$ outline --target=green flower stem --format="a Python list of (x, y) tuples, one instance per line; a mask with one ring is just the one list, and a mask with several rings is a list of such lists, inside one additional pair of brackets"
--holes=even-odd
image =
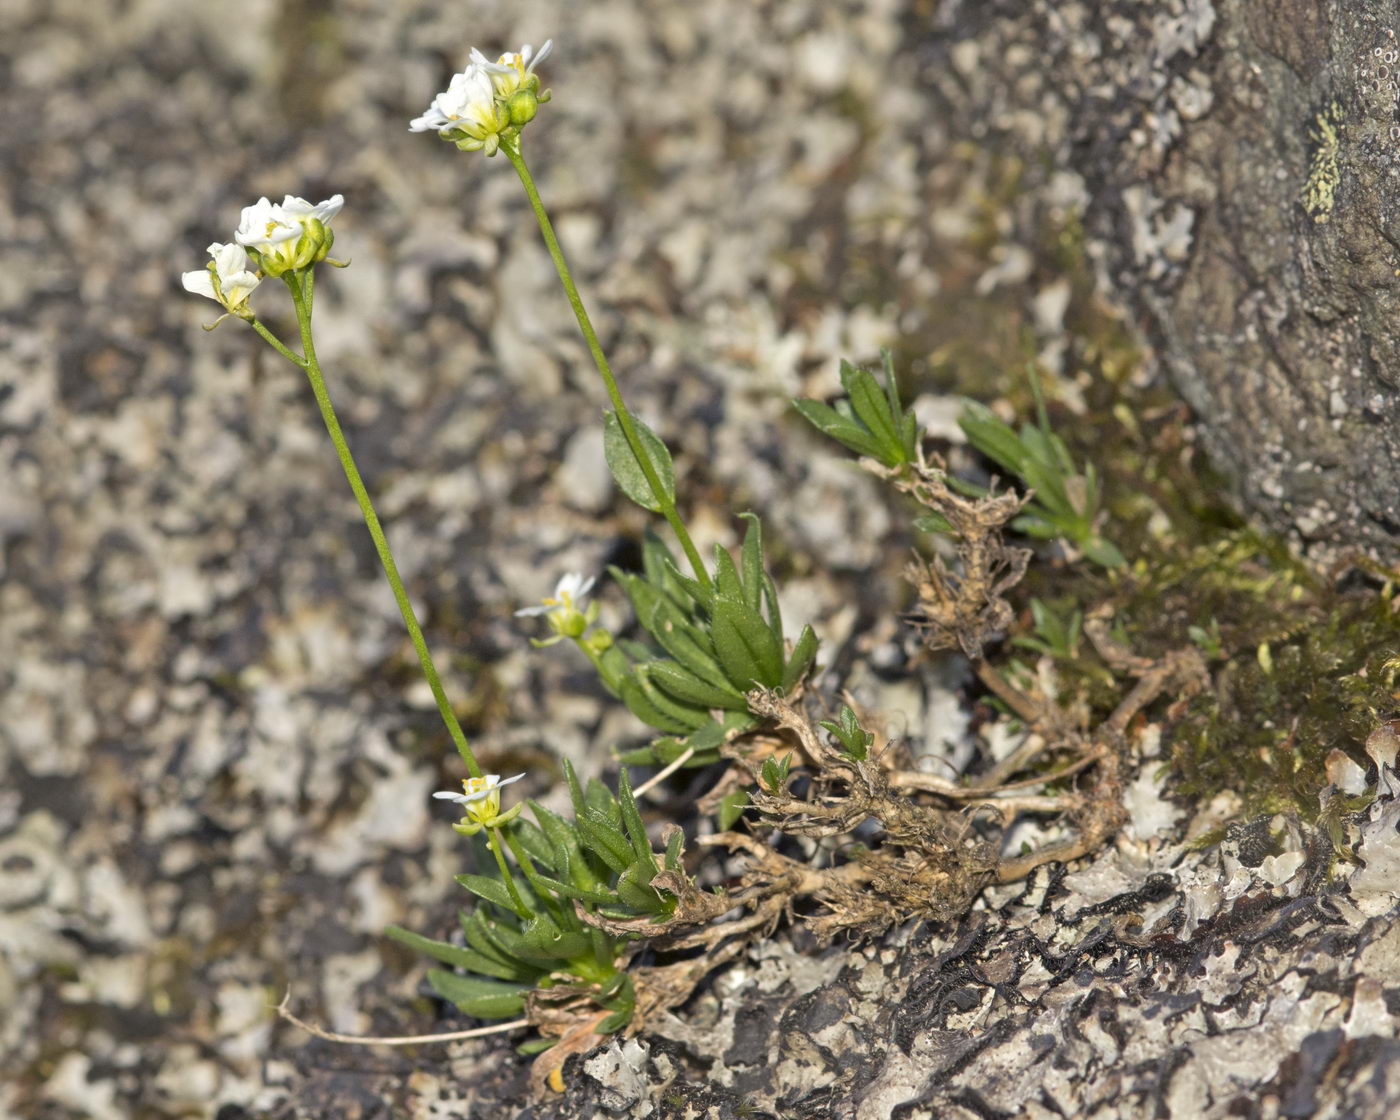
[(505, 858), (500, 841), (500, 829), (493, 827), (488, 828), (488, 845), (496, 859), (502, 880), (507, 889), (517, 913), (520, 918), (527, 921), (534, 917), (533, 913), (525, 904), (519, 893)]
[(711, 579), (670, 495), (666, 491), (644, 446), (622, 396), (567, 264), (551, 223), (516, 140), (502, 142), (500, 149), (512, 163), (524, 187), (565, 292), (604, 384), (624, 434), (663, 515), (673, 530), (701, 584), (707, 588), (711, 586)]
[(472, 776), (480, 778), (483, 774), (447, 698), (375, 510), (341, 429), (316, 357), (311, 327), (312, 273), (308, 270), (302, 283), (291, 273), (284, 276), (296, 308), (304, 357), (295, 356), (256, 321), (253, 327), (277, 350), (306, 372), (326, 427), (334, 445), (344, 472), (358, 503), (442, 718), (457, 749)]

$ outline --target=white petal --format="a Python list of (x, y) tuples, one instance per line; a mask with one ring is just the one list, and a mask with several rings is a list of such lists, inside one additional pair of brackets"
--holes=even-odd
[(538, 605), (520, 609), (514, 612), (514, 617), (535, 617), (547, 614), (555, 608), (547, 605)]
[(236, 308), (248, 298), (261, 282), (261, 278), (249, 271), (241, 271), (226, 277), (221, 276), (220, 281), (227, 307), (231, 309)]
[(343, 195), (338, 193), (316, 205), (317, 216), (323, 223), (329, 224), (342, 208), (344, 201)]
[(248, 270), (248, 257), (245, 249), (237, 243), (220, 244), (215, 242), (209, 246), (208, 250), (214, 261), (221, 283), (225, 283), (230, 277)]
[(505, 779), (500, 780), (495, 784), (498, 786), (503, 786), (519, 780), (526, 776), (525, 772)]
[(432, 794), (432, 798), (450, 800), (461, 803), (470, 800), (468, 796), (464, 794), (455, 793), (450, 791), (437, 791)]
[(181, 278), (183, 286), (189, 292), (202, 295), (208, 298), (217, 300), (211, 277), (207, 268), (183, 273)]
[(287, 216), (295, 218), (302, 218), (311, 216), (315, 209), (311, 203), (297, 196), (286, 195), (279, 208)]
[(450, 123), (446, 116), (433, 104), (425, 114), (410, 121), (409, 127), (411, 132), (435, 131), (440, 130)]

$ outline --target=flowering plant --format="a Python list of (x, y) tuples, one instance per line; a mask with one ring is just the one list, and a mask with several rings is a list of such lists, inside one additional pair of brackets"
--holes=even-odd
[[(1115, 826), (1120, 739), (1129, 722), (1169, 684), (1192, 687), (1200, 662), (1192, 650), (1153, 663), (1106, 653), (1104, 658), (1141, 678), (1107, 721), (1093, 729), (1002, 678), (985, 654), (1014, 624), (1008, 596), (1032, 555), (1002, 540), (1008, 529), (1070, 536), (1107, 566), (1122, 558), (1097, 532), (1098, 494), (1091, 469), (1075, 490), (1076, 465), (1044, 421), (1018, 435), (975, 411), (964, 426), (976, 445), (1042, 492), (1036, 501), (948, 477), (900, 395), (888, 353), (883, 387), (872, 373), (842, 362), (844, 398), (796, 403), (802, 414), (925, 511), (914, 526), (947, 534), (946, 551), (911, 565), (917, 624), (929, 649), (961, 649), (991, 695), (1041, 738), (967, 782), (921, 772), (847, 701), (833, 720), (817, 720), (803, 709), (803, 687), (818, 647), (810, 625), (788, 638), (758, 516), (750, 514), (737, 556), (719, 546), (707, 565), (678, 509), (676, 469), (664, 440), (629, 410), (576, 285), (522, 151), (522, 132), (550, 97), (535, 71), (553, 43), (488, 58), (477, 51), (409, 129), (434, 132), (464, 152), (504, 153), (520, 180), (611, 405), (602, 422), (605, 458), (621, 493), (665, 523), (679, 552), (648, 533), (639, 572), (610, 569), (634, 609), (642, 639), (619, 638), (600, 623), (592, 576), (566, 573), (548, 598), (515, 614), (544, 620), (552, 633), (536, 646), (572, 641), (593, 665), (603, 685), (660, 737), (622, 758), (615, 791), (595, 777), (583, 784), (564, 760), (572, 820), (530, 799), (502, 810), (502, 789), (528, 776), (485, 774), (449, 702), (369, 494), (341, 428), (315, 350), (312, 322), (317, 265), (345, 266), (329, 256), (341, 195), (313, 204), (291, 195), (245, 207), (232, 241), (210, 245), (211, 263), (182, 277), (186, 289), (214, 300), (305, 373), (394, 595), (445, 726), (467, 771), (462, 790), (433, 793), (463, 810), (455, 828), (496, 871), (456, 877), (479, 901), (461, 920), (461, 940), (438, 940), (392, 926), (389, 935), (445, 964), (427, 977), (437, 992), (474, 1017), (524, 1016), (543, 1035), (522, 1049), (550, 1051), (535, 1068), (541, 1085), (556, 1077), (564, 1059), (614, 1030), (639, 1028), (645, 1015), (683, 1001), (709, 969), (786, 915), (801, 914), (821, 938), (875, 932), (904, 917), (945, 917), (966, 906), (989, 878), (1017, 879), (1044, 862), (1069, 860), (1103, 842)], [(717, 776), (701, 808), (719, 824), (697, 844), (738, 854), (747, 870), (727, 889), (701, 889), (704, 867), (686, 865), (682, 828), (670, 822), (653, 839), (637, 797), (681, 768), (713, 765)], [(248, 299), (266, 277), (282, 278), (295, 309), (301, 352), (288, 346), (254, 312)], [(999, 843), (1020, 813), (1057, 816), (1068, 822), (1069, 837), (1036, 851), (1001, 856)], [(823, 841), (785, 852), (755, 829)], [(634, 791), (627, 764), (664, 764), (664, 769)], [(1097, 783), (1079, 791), (1065, 782), (1091, 770)], [(1027, 793), (1024, 786), (1060, 782), (1055, 792)]]

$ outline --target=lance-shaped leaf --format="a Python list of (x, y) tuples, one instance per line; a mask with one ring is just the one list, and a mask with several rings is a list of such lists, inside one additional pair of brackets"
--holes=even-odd
[(806, 399), (792, 401), (794, 406), (804, 418), (825, 434), (839, 442), (862, 457), (880, 458), (881, 446), (878, 440), (856, 420), (819, 401)]
[(504, 961), (496, 956), (482, 953), (468, 946), (457, 946), (446, 942), (428, 938), (398, 926), (391, 925), (385, 928), (386, 936), (443, 963), (462, 968), (486, 976), (508, 981), (533, 981), (538, 972), (521, 963)]
[(517, 1015), (523, 1010), (524, 995), (531, 989), (524, 986), (460, 975), (440, 969), (433, 969), (426, 974), (429, 982), (438, 995), (454, 1004), (465, 1013), (480, 1018), (505, 1018)]
[(723, 688), (714, 686), (672, 661), (651, 662), (647, 667), (648, 678), (658, 687), (684, 703), (705, 708), (745, 709), (744, 696), (727, 683)]
[(742, 573), (745, 603), (754, 613), (759, 611), (762, 592), (764, 586), (765, 572), (763, 561), (762, 529), (760, 519), (752, 512), (739, 515), (750, 522), (741, 547)]
[(764, 620), (739, 600), (717, 596), (713, 608), (711, 634), (720, 663), (732, 685), (744, 691), (757, 687), (776, 687), (781, 681), (783, 673), (783, 652), (778, 640)]
[(602, 815), (586, 807), (576, 818), (576, 826), (586, 846), (615, 872), (622, 872), (632, 861), (634, 856), (631, 847), (621, 831)]
[[(456, 881), (478, 896), (508, 911), (514, 912), (515, 904), (506, 886), (497, 878), (471, 874), (462, 874), (455, 876)], [(528, 886), (517, 880), (516, 885), (523, 897), (527, 897)]]
[(655, 686), (648, 687), (635, 671), (632, 675), (622, 679), (619, 683), (619, 694), (625, 706), (643, 722), (660, 731), (683, 735), (703, 725), (709, 718), (708, 713), (698, 708), (693, 709), (695, 715), (680, 719), (672, 713), (677, 705), (658, 703), (654, 695)]
[(784, 692), (790, 692), (799, 682), (807, 671), (815, 657), (818, 647), (818, 640), (811, 626), (807, 625), (803, 629), (783, 672), (781, 685)]
[(568, 931), (562, 929), (546, 915), (539, 915), (525, 925), (520, 936), (537, 956), (550, 959), (563, 960), (581, 956), (588, 952), (590, 944), (588, 936), (580, 929)]

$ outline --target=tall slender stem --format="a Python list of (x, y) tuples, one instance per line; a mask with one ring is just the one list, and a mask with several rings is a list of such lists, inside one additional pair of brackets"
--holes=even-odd
[(310, 304), (312, 296), (312, 281), (309, 270), (302, 284), (293, 273), (284, 276), (296, 307), (304, 358), (299, 359), (288, 353), (288, 357), (305, 370), (326, 427), (334, 445), (343, 470), (357, 501), (442, 718), (457, 749), (472, 776), (480, 778), (483, 774), (448, 700), (374, 507), (351, 453), (330, 399), (315, 352), (311, 327)]
[(528, 197), (555, 267), (628, 443), (659, 506), (660, 511), (672, 528), (701, 584), (708, 588), (711, 584), (710, 577), (670, 495), (662, 484), (623, 398), (574, 281), (550, 220), (516, 141), (506, 141), (499, 146), (515, 168)]

